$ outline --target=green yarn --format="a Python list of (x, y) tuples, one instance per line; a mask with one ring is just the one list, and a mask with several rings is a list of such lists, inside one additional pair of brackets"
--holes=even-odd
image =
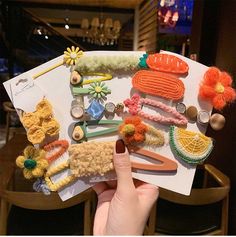
[(26, 159), (24, 162), (24, 167), (27, 169), (32, 169), (36, 167), (37, 163), (35, 160), (31, 159)]
[(129, 135), (133, 135), (135, 132), (135, 126), (132, 124), (127, 124), (123, 127), (122, 131), (125, 135), (128, 134)]
[(139, 67), (142, 68), (148, 68), (148, 64), (147, 66), (146, 60), (148, 56), (148, 54), (144, 54), (142, 55), (144, 56), (140, 57), (139, 62)]

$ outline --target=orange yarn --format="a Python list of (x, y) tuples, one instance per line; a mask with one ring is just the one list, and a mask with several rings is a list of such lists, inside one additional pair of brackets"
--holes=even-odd
[(164, 97), (164, 98), (174, 100), (178, 100), (182, 98), (184, 94), (185, 88), (183, 82), (180, 80), (175, 76), (167, 74), (154, 71), (141, 70), (136, 73), (132, 79), (132, 83), (133, 87), (141, 91), (142, 92), (152, 95)]
[(227, 73), (225, 72), (221, 72), (218, 68), (214, 67), (210, 67), (206, 72), (202, 81), (200, 85), (199, 92), (199, 97), (204, 100), (210, 100), (214, 108), (220, 110), (228, 103), (231, 102), (236, 99), (236, 93), (234, 89), (232, 87), (232, 80), (231, 76)]
[(157, 54), (153, 54), (149, 55), (146, 61), (147, 64), (151, 69), (164, 72), (168, 72), (180, 74), (184, 74), (187, 73), (189, 68), (187, 63), (182, 60), (179, 58), (173, 55), (166, 54), (162, 54), (156, 53)]
[(59, 140), (52, 142), (44, 146), (43, 149), (49, 153), (46, 156), (46, 158), (48, 161), (50, 163), (57, 159), (68, 149), (69, 145), (68, 141), (66, 140)]
[(132, 116), (134, 117), (129, 117), (125, 119), (123, 124), (119, 127), (119, 132), (123, 135), (124, 139), (124, 141), (128, 144), (135, 143), (133, 142), (139, 143), (143, 142), (145, 139), (145, 133), (147, 132), (148, 128), (145, 124), (143, 124), (141, 119), (137, 116)]

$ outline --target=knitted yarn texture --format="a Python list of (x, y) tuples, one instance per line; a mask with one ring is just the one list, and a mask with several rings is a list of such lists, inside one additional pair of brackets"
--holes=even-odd
[(175, 76), (164, 73), (156, 72), (157, 71), (140, 70), (133, 76), (132, 80), (132, 84), (134, 88), (144, 93), (156, 96), (159, 96), (167, 99), (174, 100), (178, 100), (182, 98), (184, 94), (185, 90), (185, 88), (183, 82)]
[[(124, 105), (129, 108), (129, 113), (133, 115), (138, 115), (147, 119), (164, 124), (187, 125), (188, 121), (184, 116), (177, 112), (175, 108), (168, 106), (161, 102), (146, 98), (141, 98), (138, 94), (134, 94), (131, 98), (132, 99), (127, 99), (124, 101)], [(149, 114), (142, 111), (142, 105), (144, 105), (144, 104), (152, 106), (160, 109), (171, 114), (171, 115), (175, 117), (166, 117), (162, 115), (159, 114), (155, 115)]]

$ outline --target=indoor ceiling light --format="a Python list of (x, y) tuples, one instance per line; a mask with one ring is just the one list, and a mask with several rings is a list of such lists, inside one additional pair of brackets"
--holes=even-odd
[(66, 17), (65, 20), (65, 29), (68, 30), (70, 29), (68, 28), (70, 28), (68, 23), (69, 21), (69, 17)]

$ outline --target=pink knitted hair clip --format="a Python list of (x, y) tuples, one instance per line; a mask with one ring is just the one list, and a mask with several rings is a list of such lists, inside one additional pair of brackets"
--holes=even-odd
[[(176, 109), (166, 105), (164, 103), (146, 98), (141, 98), (138, 94), (134, 94), (131, 99), (127, 99), (124, 101), (124, 105), (129, 108), (129, 113), (133, 115), (138, 115), (150, 120), (157, 122), (166, 124), (185, 125), (188, 123), (188, 120), (182, 115), (176, 111)], [(146, 113), (142, 111), (142, 105), (144, 105), (144, 104), (159, 108), (160, 109), (173, 115), (175, 117), (167, 117), (157, 114), (159, 115), (153, 115)]]

